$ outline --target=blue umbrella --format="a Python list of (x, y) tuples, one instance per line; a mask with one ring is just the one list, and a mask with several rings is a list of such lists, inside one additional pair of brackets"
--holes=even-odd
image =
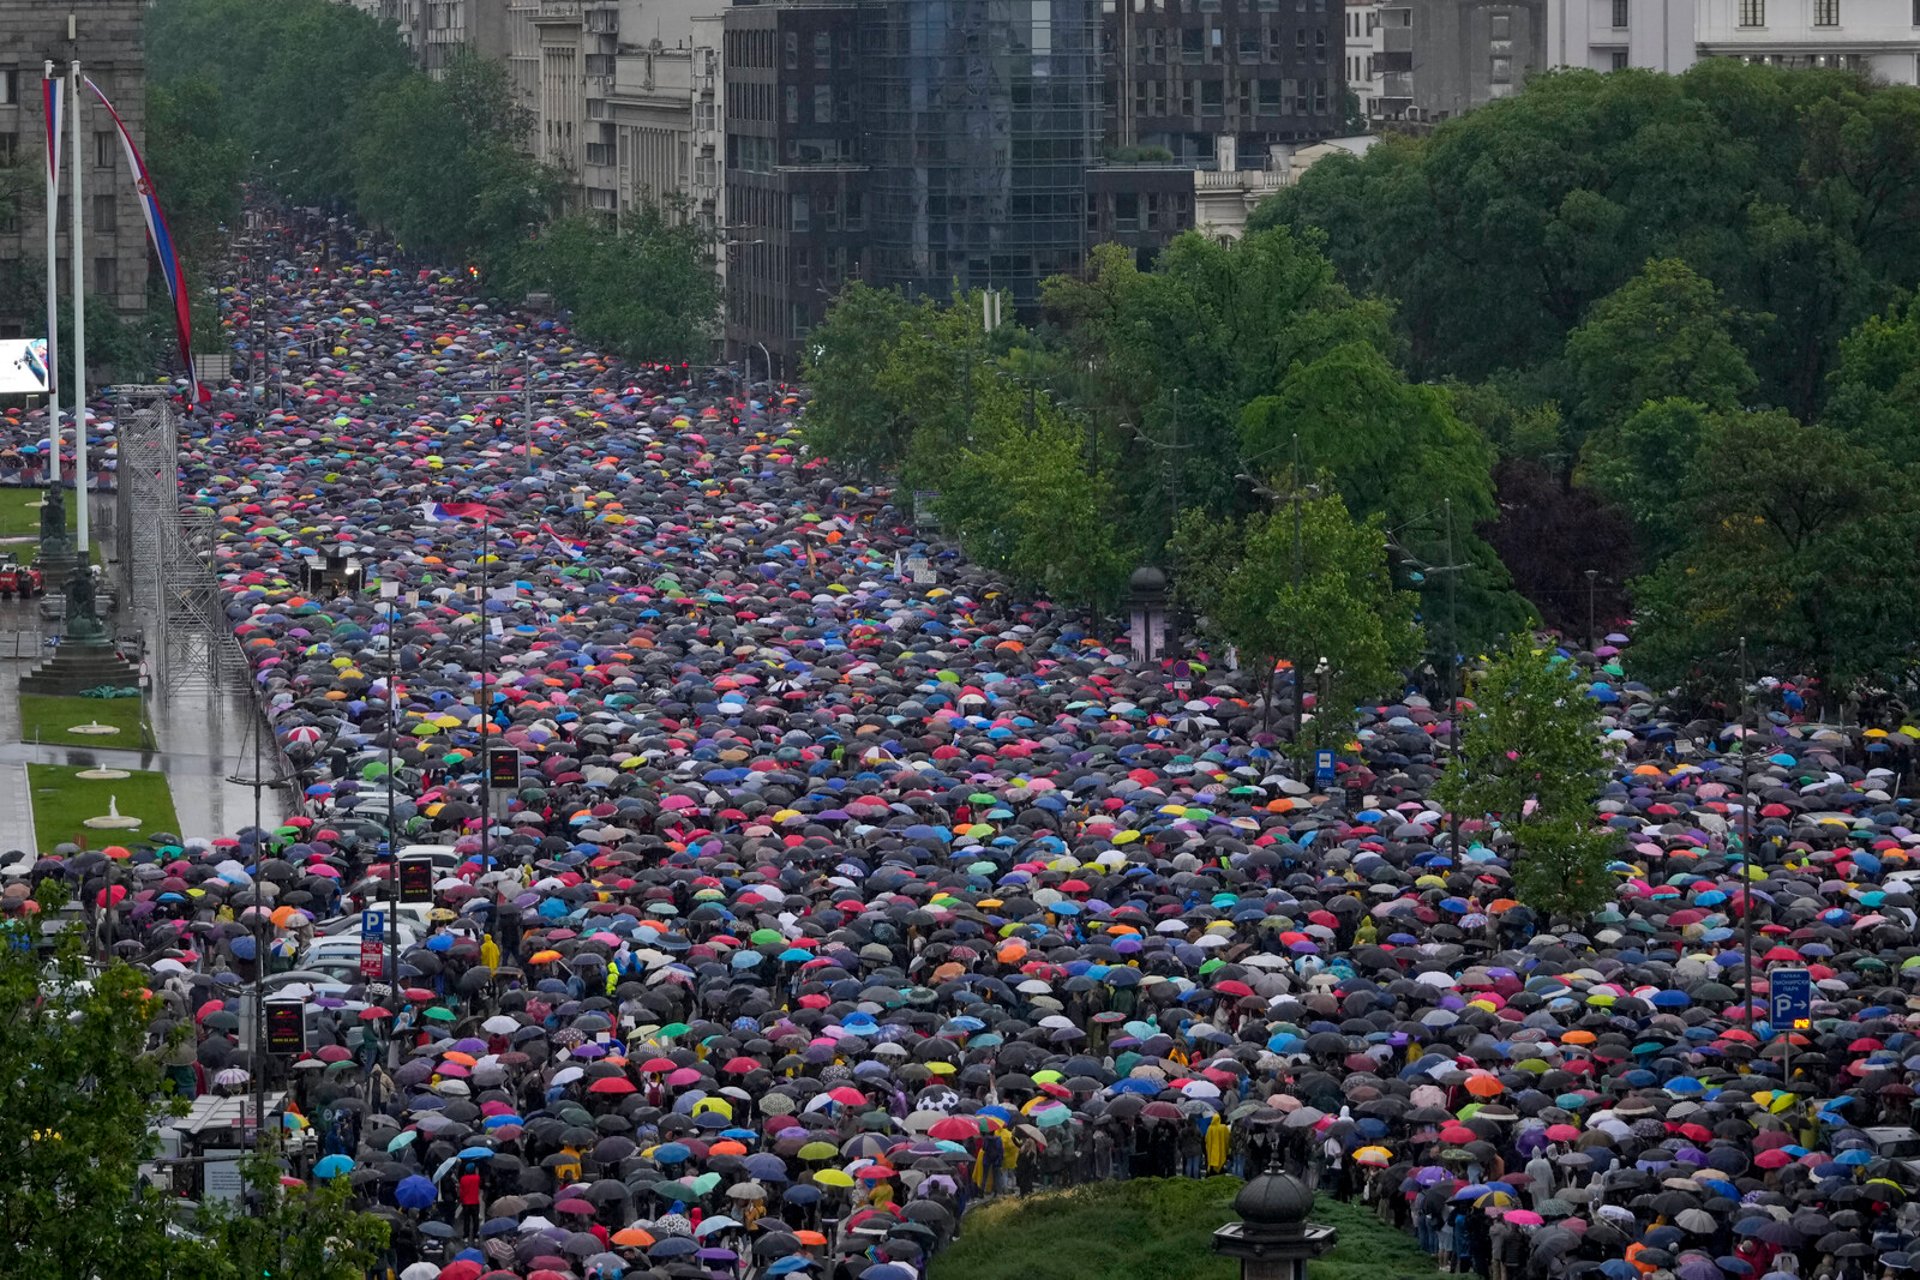
[(396, 1204), (403, 1209), (422, 1210), (432, 1205), (438, 1196), (434, 1184), (425, 1177), (418, 1175), (409, 1175), (396, 1186), (394, 1194)]
[(323, 1158), (313, 1167), (313, 1174), (316, 1178), (329, 1179), (350, 1172), (355, 1166), (354, 1159), (343, 1154), (333, 1154)]

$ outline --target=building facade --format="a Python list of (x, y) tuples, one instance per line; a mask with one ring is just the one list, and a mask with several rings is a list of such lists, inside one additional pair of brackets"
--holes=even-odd
[(1696, 0), (1553, 0), (1548, 9), (1548, 63), (1556, 67), (1579, 67), (1603, 72), (1633, 67), (1678, 73), (1696, 61)]
[(1379, 0), (1347, 0), (1344, 16), (1343, 49), (1343, 77), (1347, 93), (1352, 95), (1354, 107), (1362, 117), (1370, 119), (1377, 115), (1381, 88), (1379, 73), (1375, 65), (1375, 46), (1379, 16)]
[(1105, 133), (1115, 147), (1162, 149), (1179, 162), (1205, 167), (1215, 161), (1219, 135), (1235, 136), (1238, 155), (1250, 159), (1265, 154), (1271, 145), (1326, 137), (1338, 132), (1342, 114), (1345, 5), (1336, 0), (1103, 0)]
[(1920, 84), (1920, 7), (1911, 0), (1695, 0), (1698, 6), (1698, 49), (1700, 56), (1726, 56), (1790, 67), (1827, 67), (1852, 69), (1894, 84)]
[[(41, 88), (44, 60), (52, 58), (60, 75), (74, 57), (120, 113), (137, 142), (144, 145), (145, 91), (141, 0), (99, 0), (78, 10), (65, 1), (16, 0), (0, 7), (0, 46), (9, 52), (0, 62), (0, 161), (15, 172), (21, 193), (12, 217), (0, 222), (0, 337), (41, 336), (45, 331), (44, 306), (46, 211), (44, 196), (45, 135)], [(104, 299), (125, 314), (145, 309), (149, 249), (133, 181), (112, 122), (90, 93), (82, 92), (81, 111), (86, 286), (89, 297)], [(66, 297), (70, 281), (71, 125), (69, 121), (57, 232), (59, 288)], [(189, 278), (205, 281), (204, 264), (186, 263)], [(74, 13), (76, 39), (68, 40), (68, 13)]]
[(872, 248), (871, 171), (862, 158), (858, 63), (859, 9), (855, 3), (740, 5), (725, 12), (722, 48), (725, 230), (721, 248), (726, 272), (726, 340), (730, 354), (764, 342), (785, 368), (794, 368), (805, 333), (823, 316), (830, 299), (847, 280), (868, 275)]

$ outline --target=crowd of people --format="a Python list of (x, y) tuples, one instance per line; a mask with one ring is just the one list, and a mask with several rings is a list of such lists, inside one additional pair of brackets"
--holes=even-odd
[[(104, 943), (152, 974), (182, 1091), (239, 1094), (271, 1072), (301, 1178), (339, 1180), (394, 1225), (389, 1264), (405, 1280), (808, 1276), (919, 1280), (975, 1200), (1099, 1180), (1288, 1170), (1413, 1232), (1441, 1267), (1499, 1277), (1694, 1280), (1900, 1274), (1920, 1221), (1905, 1135), (1919, 1066), (1911, 816), (1901, 726), (1854, 738), (1809, 721), (1791, 683), (1774, 685), (1761, 748), (1719, 722), (1676, 723), (1618, 665), (1627, 635), (1563, 652), (1600, 700), (1614, 766), (1600, 808), (1620, 839), (1616, 901), (1584, 923), (1544, 920), (1512, 896), (1511, 847), (1495, 828), (1463, 821), (1455, 838), (1429, 797), (1449, 711), (1416, 694), (1362, 709), (1330, 784), (1294, 764), (1247, 682), (1189, 647), (1182, 669), (1133, 659), (1116, 627), (1010, 591), (917, 530), (903, 500), (806, 452), (803, 393), (681, 366), (632, 367), (584, 349), (561, 322), (485, 306), (477, 283), (403, 261), (339, 225), (278, 223), (265, 236), (279, 262), (222, 285), (238, 377), (191, 419), (179, 452), (185, 498), (212, 513), (223, 596), (275, 734), (302, 775), (299, 811), (271, 830), (153, 834), (99, 851), (51, 848), (0, 899), (19, 913), (42, 876), (62, 877), (103, 915)], [(395, 844), (443, 845), (421, 931), (398, 948), (399, 973), (363, 978), (302, 969), (323, 921), (393, 904)], [(307, 1006), (307, 1052), (275, 1064), (240, 1042), (238, 1009), (258, 965)], [(1778, 1026), (1764, 995), (1778, 967), (1812, 971), (1811, 1024)], [(520, 782), (495, 794), (479, 765), (486, 747), (519, 753)], [(14, 415), (0, 429), (38, 457), (45, 421)]]

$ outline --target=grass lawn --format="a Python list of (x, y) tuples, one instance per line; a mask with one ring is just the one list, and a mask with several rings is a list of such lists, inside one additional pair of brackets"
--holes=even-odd
[[(73, 696), (22, 694), (20, 700), (22, 741), (112, 749), (135, 750), (150, 748), (153, 744), (142, 723), (143, 698), (88, 698)], [(114, 726), (121, 732), (111, 735), (86, 735), (69, 732), (72, 727), (90, 723)]]
[[(961, 1240), (933, 1260), (929, 1280), (1225, 1280), (1238, 1280), (1238, 1261), (1211, 1253), (1211, 1231), (1233, 1217), (1231, 1204), (1241, 1185), (1238, 1179), (1219, 1177), (1202, 1180), (1135, 1180), (1038, 1195), (1028, 1200), (1008, 1197), (969, 1213)], [(1390, 1229), (1370, 1212), (1322, 1197), (1311, 1221), (1339, 1228), (1339, 1242), (1329, 1254), (1309, 1265), (1310, 1280), (1431, 1280), (1439, 1273), (1409, 1235)]]
[[(39, 488), (7, 487), (0, 489), (0, 537), (38, 536), (40, 509), (30, 504), (42, 501), (45, 491)], [(77, 509), (70, 491), (65, 494), (67, 523), (70, 532), (77, 530)]]
[[(179, 823), (165, 776), (159, 772), (135, 771), (123, 780), (90, 780), (77, 778), (78, 767), (30, 764), (28, 770), (35, 834), (42, 852), (68, 840), (96, 849), (115, 844), (128, 844), (159, 832), (179, 833)], [(120, 814), (143, 819), (140, 828), (115, 830), (86, 828), (83, 820), (106, 814), (110, 799), (115, 800)]]

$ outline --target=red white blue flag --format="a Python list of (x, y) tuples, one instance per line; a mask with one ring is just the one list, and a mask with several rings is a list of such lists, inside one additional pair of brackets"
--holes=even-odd
[(198, 382), (192, 362), (190, 302), (183, 269), (162, 209), (158, 203), (152, 179), (138, 148), (120, 115), (96, 84), (88, 77), (86, 83), (112, 117), (135, 181), (140, 206), (150, 239), (173, 304), (178, 344), (195, 404), (208, 402), (210, 395)]
[(423, 502), (417, 507), (423, 519), (429, 523), (453, 523), (469, 519), (485, 522), (493, 518), (493, 513), (485, 504), (477, 502)]

